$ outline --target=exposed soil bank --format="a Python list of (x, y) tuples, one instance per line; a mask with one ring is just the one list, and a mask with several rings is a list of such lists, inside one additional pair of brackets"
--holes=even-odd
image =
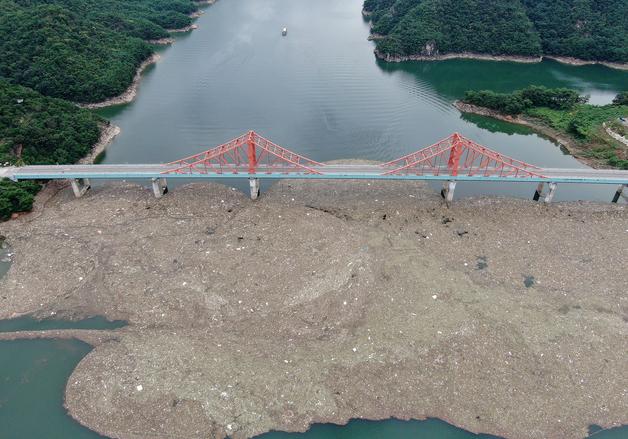
[(567, 135), (552, 128), (544, 124), (539, 120), (521, 115), (513, 116), (503, 114), (491, 109), (461, 102), (456, 100), (453, 105), (461, 112), (485, 116), (512, 123), (529, 127), (535, 131), (551, 139), (567, 149), (567, 151), (579, 161), (593, 168), (600, 169), (606, 169), (611, 168), (604, 159), (598, 159), (587, 155), (588, 150), (586, 146)]
[(78, 162), (78, 164), (93, 164), (100, 154), (102, 154), (117, 135), (119, 135), (121, 131), (120, 127), (110, 123), (106, 123), (101, 125), (101, 135), (99, 140), (92, 148), (91, 152), (85, 157)]
[[(565, 64), (574, 65), (578, 66), (599, 64), (611, 68), (621, 70), (628, 70), (628, 63), (618, 63), (602, 61), (591, 61), (574, 58), (565, 57), (545, 56), (532, 57), (528, 56), (490, 55), (470, 52), (443, 54), (429, 56), (417, 54), (404, 56), (398, 55), (383, 54), (376, 49), (375, 52), (376, 57), (387, 62), (422, 61), (440, 61), (452, 59), (472, 59), (492, 61), (504, 61), (524, 63), (536, 63), (540, 62), (544, 59), (550, 59)], [(369, 39), (375, 40), (384, 38), (383, 36), (377, 35), (371, 35)]]
[[(136, 97), (142, 74), (149, 66), (156, 63), (160, 58), (160, 54), (153, 54), (140, 65), (137, 70), (133, 81), (126, 91), (120, 95), (108, 99), (100, 102), (81, 104), (77, 104), (80, 108), (95, 109), (102, 108), (110, 106), (124, 104), (132, 102)], [(172, 38), (164, 38), (160, 39), (147, 41), (148, 43), (158, 45), (170, 45), (176, 41)], [(181, 33), (190, 31), (199, 28), (195, 23), (180, 29), (169, 29), (168, 33)], [(214, 4), (216, 0), (203, 0), (194, 2), (200, 7)], [(190, 14), (191, 18), (198, 18), (205, 12), (200, 10)]]
[(138, 90), (142, 74), (146, 68), (155, 63), (160, 59), (160, 55), (155, 53), (147, 59), (139, 66), (133, 81), (126, 91), (120, 95), (113, 97), (101, 102), (85, 104), (77, 104), (80, 108), (95, 109), (128, 103), (134, 100)]
[(168, 32), (171, 33), (183, 33), (188, 32), (192, 30), (196, 29), (199, 27), (195, 24), (191, 24), (191, 25), (181, 28), (175, 29), (168, 29)]
[(472, 59), (492, 61), (505, 61), (525, 63), (536, 63), (542, 61), (542, 57), (538, 57), (495, 55), (468, 52), (447, 54), (443, 54), (427, 56), (423, 55), (409, 55), (405, 56), (384, 54), (375, 49), (375, 54), (378, 58), (388, 62), (421, 61), (440, 61), (452, 59)]
[(51, 198), (45, 211), (0, 226), (16, 254), (12, 268), (0, 284), (0, 319), (16, 313), (94, 315), (127, 320), (131, 324), (100, 343), (78, 366), (68, 383), (65, 402), (73, 418), (104, 435), (122, 438), (246, 438), (271, 430), (304, 431), (313, 422), (343, 423), (352, 418), (441, 418), (469, 430), (487, 432), (511, 438), (585, 438), (589, 423), (609, 427), (628, 423), (628, 296), (628, 282), (618, 266), (628, 247), (628, 211), (625, 206), (564, 202), (548, 206), (523, 200), (489, 199), (457, 201), (450, 210), (430, 190), (411, 182), (305, 182), (279, 181), (256, 202), (221, 185), (199, 184), (179, 188), (157, 201), (148, 190), (128, 185), (104, 186), (76, 200), (68, 189)]
[(628, 63), (621, 63), (602, 61), (593, 61), (578, 59), (576, 58), (566, 57), (544, 56), (544, 58), (550, 59), (566, 64), (579, 66), (600, 64), (610, 68), (621, 70), (628, 70)]
[(151, 44), (158, 45), (169, 45), (173, 44), (176, 40), (173, 38), (167, 37), (169, 38), (165, 38), (153, 40), (148, 40), (147, 42)]

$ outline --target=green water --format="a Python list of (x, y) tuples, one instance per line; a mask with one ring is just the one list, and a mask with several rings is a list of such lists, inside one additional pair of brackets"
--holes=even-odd
[[(411, 152), (457, 131), (489, 147), (537, 165), (559, 167), (585, 167), (552, 143), (528, 129), (477, 116), (463, 116), (450, 105), (468, 89), (514, 90), (531, 84), (571, 87), (591, 96), (591, 103), (608, 104), (618, 91), (628, 89), (628, 73), (597, 66), (572, 67), (549, 61), (537, 64), (521, 64), (460, 60), (387, 64), (373, 58), (373, 44), (367, 41), (368, 25), (360, 15), (362, 0), (227, 0), (216, 3), (198, 20), (199, 30), (177, 37), (177, 44), (161, 50), (162, 60), (146, 72), (135, 102), (99, 111), (123, 129), (102, 160), (106, 163), (166, 162), (203, 150), (253, 129), (287, 147), (319, 161), (347, 158), (386, 160)], [(62, 409), (63, 388), (71, 371), (90, 348), (79, 341), (28, 340), (0, 343), (0, 439), (79, 439), (100, 437), (74, 423)], [(484, 438), (436, 420), (406, 422), (391, 420), (378, 422), (354, 421), (345, 426), (316, 425), (306, 434), (268, 433), (262, 439), (369, 439), (408, 438), (451, 439)], [(118, 327), (97, 318), (77, 323), (39, 322), (26, 318), (0, 322), (0, 331), (78, 327), (100, 329)], [(464, 184), (455, 189), (457, 196), (488, 194), (530, 197), (535, 188), (523, 186)], [(609, 200), (614, 188), (560, 186), (557, 200), (582, 199)], [(594, 439), (627, 439), (628, 429), (623, 428), (592, 433)], [(0, 278), (10, 265), (0, 261)], [(287, 25), (288, 37), (282, 37), (280, 30)]]
[[(435, 419), (429, 419), (422, 421), (402, 421), (394, 419), (382, 421), (353, 420), (345, 426), (340, 426), (325, 424), (314, 425), (309, 431), (303, 434), (294, 433), (274, 432), (258, 436), (256, 439), (498, 439), (497, 436), (486, 434), (475, 434), (455, 427), (441, 420)], [(592, 426), (587, 439), (628, 439), (628, 428), (625, 427), (605, 430)]]
[(474, 434), (455, 427), (441, 420), (435, 419), (429, 419), (422, 421), (402, 421), (394, 419), (383, 421), (353, 420), (345, 426), (340, 426), (325, 424), (316, 424), (305, 434), (274, 432), (259, 436), (255, 439), (355, 439), (359, 438), (370, 439), (430, 439), (434, 438), (443, 439), (500, 439), (496, 436), (485, 434)]
[(0, 439), (91, 439), (103, 437), (81, 426), (70, 418), (63, 407), (63, 399), (65, 384), (75, 366), (91, 349), (90, 345), (74, 340), (23, 340), (18, 341), (0, 341)]
[[(75, 366), (92, 349), (88, 344), (75, 340), (20, 340), (16, 341), (0, 341), (0, 439), (94, 439), (103, 437), (81, 426), (70, 418), (63, 407), (63, 400), (65, 384)], [(346, 426), (323, 424), (314, 425), (309, 431), (303, 434), (273, 432), (256, 437), (259, 439), (468, 439), (488, 439), (497, 437), (484, 434), (477, 435), (435, 419), (430, 419), (423, 421), (409, 421), (389, 420), (376, 422), (359, 420), (352, 421)], [(591, 439), (627, 439), (628, 429), (622, 428), (600, 431), (592, 427)]]
[(98, 330), (109, 329), (115, 329), (120, 328), (126, 325), (126, 321), (109, 321), (101, 316), (96, 316), (76, 321), (59, 320), (51, 319), (38, 320), (27, 316), (6, 320), (0, 320), (0, 333), (5, 332), (28, 331), (38, 331), (62, 329), (94, 329)]

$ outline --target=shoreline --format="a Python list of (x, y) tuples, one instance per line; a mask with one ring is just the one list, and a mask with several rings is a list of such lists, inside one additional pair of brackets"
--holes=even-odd
[(547, 137), (551, 140), (559, 144), (560, 147), (564, 147), (572, 156), (580, 162), (595, 169), (614, 169), (601, 160), (593, 157), (589, 157), (584, 154), (587, 150), (581, 146), (573, 139), (567, 135), (558, 131), (535, 120), (521, 115), (516, 116), (506, 115), (487, 108), (465, 103), (458, 100), (453, 103), (454, 107), (463, 113), (472, 114), (488, 117), (506, 122), (528, 127), (537, 133)]
[[(495, 55), (467, 52), (435, 55), (431, 56), (421, 55), (396, 55), (384, 54), (375, 49), (374, 52), (376, 57), (381, 60), (388, 62), (429, 61), (442, 61), (454, 59), (470, 59), (486, 61), (509, 62), (523, 63), (530, 64), (539, 63), (546, 59), (555, 61), (563, 64), (575, 66), (600, 65), (617, 70), (628, 71), (628, 63), (619, 63), (604, 61), (584, 60), (575, 58), (544, 55), (538, 56)], [(371, 34), (368, 39), (375, 40), (386, 38), (384, 36)]]
[[(25, 218), (30, 221), (36, 219), (41, 215), (49, 201), (57, 195), (61, 191), (68, 187), (67, 181), (53, 180), (43, 184), (41, 190), (35, 195), (33, 205), (31, 210), (26, 212), (15, 212), (8, 221), (13, 221), (21, 218)], [(100, 125), (101, 134), (99, 140), (92, 147), (89, 153), (77, 162), (77, 164), (93, 164), (100, 154), (106, 151), (107, 148), (115, 138), (121, 132), (121, 128), (111, 123), (104, 123)], [(26, 313), (17, 313), (9, 317), (12, 318), (18, 317)]]
[(602, 65), (612, 69), (628, 71), (628, 63), (621, 63), (605, 61), (585, 60), (576, 58), (544, 55), (543, 58), (553, 60), (563, 64), (578, 66), (595, 65)]
[[(99, 102), (91, 103), (76, 103), (80, 108), (91, 109), (98, 109), (116, 105), (127, 104), (133, 101), (137, 95), (143, 72), (150, 66), (158, 62), (162, 58), (158, 53), (154, 53), (144, 61), (140, 65), (137, 69), (133, 80), (125, 92), (121, 94)], [(160, 45), (172, 45), (176, 40), (170, 36), (155, 40), (147, 40), (147, 44)], [(184, 33), (199, 28), (195, 23), (183, 28), (175, 29), (166, 29), (170, 33)], [(201, 0), (193, 2), (199, 7), (210, 6), (214, 4), (217, 0)], [(192, 18), (196, 19), (205, 13), (200, 9), (188, 15)]]
[(161, 57), (159, 54), (155, 53), (141, 63), (137, 70), (133, 80), (131, 84), (126, 91), (119, 95), (100, 102), (83, 104), (77, 104), (80, 108), (89, 109), (98, 109), (116, 105), (131, 103), (137, 95), (143, 72), (150, 66), (158, 62)]
[(487, 61), (514, 62), (531, 64), (541, 62), (543, 57), (499, 55), (493, 55), (470, 52), (455, 53), (447, 54), (440, 54), (431, 56), (421, 55), (397, 55), (383, 54), (376, 49), (374, 51), (377, 58), (387, 62), (425, 61), (442, 61), (454, 59), (471, 59)]
[(174, 29), (168, 29), (166, 30), (170, 33), (185, 33), (193, 30), (198, 29), (198, 25), (194, 24), (189, 24), (191, 25), (182, 28)]
[(88, 155), (82, 158), (77, 164), (93, 164), (100, 154), (104, 152), (114, 139), (115, 137), (119, 135), (121, 131), (120, 127), (111, 123), (104, 123), (100, 125), (101, 131), (101, 135), (97, 143), (93, 145), (91, 150)]
[(115, 330), (77, 329), (57, 329), (55, 330), (0, 332), (0, 341), (28, 340), (43, 339), (48, 339), (52, 340), (59, 339), (77, 339), (90, 345), (94, 348), (106, 342), (118, 339), (118, 334)]
[(174, 44), (176, 40), (174, 38), (170, 37), (166, 37), (164, 38), (151, 40), (147, 40), (146, 42), (153, 45), (169, 45)]

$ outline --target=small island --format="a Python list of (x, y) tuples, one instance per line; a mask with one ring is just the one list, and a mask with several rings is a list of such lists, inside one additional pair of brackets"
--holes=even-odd
[(628, 141), (626, 137), (628, 133), (628, 92), (620, 93), (614, 100), (612, 104), (600, 106), (588, 104), (588, 97), (580, 96), (576, 91), (562, 88), (550, 89), (540, 86), (532, 86), (507, 94), (490, 91), (468, 91), (463, 99), (454, 103), (455, 107), (464, 113), (470, 113), (486, 116), (529, 127), (538, 132), (551, 138), (563, 146), (573, 155), (581, 161), (595, 168), (607, 168), (628, 169)]

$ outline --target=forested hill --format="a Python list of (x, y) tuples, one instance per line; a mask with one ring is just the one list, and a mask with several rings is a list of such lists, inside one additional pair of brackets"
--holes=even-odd
[[(0, 164), (23, 164), (72, 163), (85, 156), (99, 139), (100, 133), (99, 124), (105, 122), (96, 115), (69, 102), (96, 102), (121, 94), (132, 83), (138, 66), (153, 53), (154, 48), (146, 41), (170, 36), (167, 29), (182, 28), (191, 24), (190, 14), (199, 8), (192, 0), (0, 0)], [(4, 180), (0, 182), (0, 220), (6, 219), (14, 213), (30, 209), (40, 184), (29, 182), (14, 183)]]
[(377, 39), (377, 49), (380, 54), (395, 56), (420, 55), (430, 56), (450, 53), (471, 52), (495, 55), (519, 55), (530, 56), (547, 55), (571, 57), (587, 60), (618, 62), (628, 62), (628, 1), (623, 0), (383, 0), (364, 0), (364, 11), (371, 16), (373, 33), (384, 38)]
[(169, 35), (166, 29), (185, 27), (191, 23), (190, 13), (198, 8), (191, 0), (0, 0), (0, 77), (16, 84), (28, 86), (48, 96), (63, 98), (77, 102), (95, 102), (120, 94), (129, 86), (139, 65), (152, 54), (153, 48), (145, 40), (162, 38)]

